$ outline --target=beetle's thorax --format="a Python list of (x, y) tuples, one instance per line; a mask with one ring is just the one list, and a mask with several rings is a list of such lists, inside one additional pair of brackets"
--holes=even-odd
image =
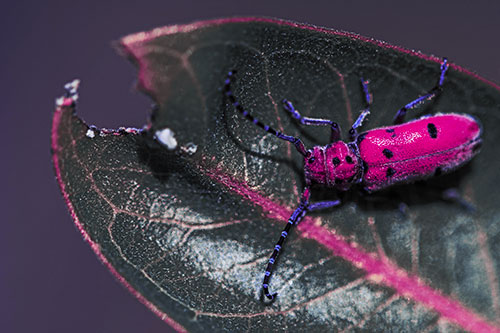
[(342, 141), (337, 142), (324, 146), (316, 146), (310, 150), (304, 160), (304, 171), (307, 184), (314, 183), (322, 184), (329, 187), (334, 187), (343, 191), (348, 190), (360, 177), (362, 168), (362, 164), (357, 152), (356, 145), (352, 146)]

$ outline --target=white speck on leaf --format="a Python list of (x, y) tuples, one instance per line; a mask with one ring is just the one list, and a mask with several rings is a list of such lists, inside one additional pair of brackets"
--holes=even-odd
[(95, 136), (95, 134), (93, 130), (92, 129), (88, 129), (86, 133), (86, 136), (90, 138), (94, 138)]
[(56, 99), (56, 106), (62, 106), (64, 102), (65, 98), (64, 100), (64, 97), (60, 97)]
[(196, 153), (197, 149), (197, 145), (191, 142), (190, 142), (184, 146), (181, 147), (181, 150), (189, 155), (192, 155)]
[(164, 128), (166, 129), (156, 131), (155, 133), (155, 137), (161, 144), (165, 146), (170, 150), (177, 148), (177, 141), (174, 136), (174, 132), (170, 129), (168, 128)]
[(80, 80), (78, 79), (76, 79), (72, 81), (66, 84), (65, 84), (64, 88), (71, 94), (75, 94), (78, 89), (80, 82)]

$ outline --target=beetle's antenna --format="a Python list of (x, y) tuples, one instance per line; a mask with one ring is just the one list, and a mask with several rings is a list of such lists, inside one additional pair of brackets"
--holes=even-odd
[(225, 94), (229, 99), (232, 104), (245, 118), (266, 131), (267, 132), (279, 138), (290, 142), (294, 144), (298, 152), (305, 156), (307, 155), (304, 145), (300, 139), (295, 137), (284, 134), (267, 125), (265, 125), (243, 108), (234, 95), (231, 89), (231, 81), (236, 71), (230, 71), (227, 76), (225, 83), (224, 90)]

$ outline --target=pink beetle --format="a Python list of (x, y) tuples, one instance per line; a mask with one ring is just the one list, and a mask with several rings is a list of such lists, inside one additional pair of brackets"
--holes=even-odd
[(477, 153), (481, 143), (481, 129), (478, 121), (469, 115), (450, 113), (424, 117), (400, 125), (378, 128), (359, 134), (354, 142), (346, 143), (342, 141), (338, 141), (326, 146), (317, 146), (307, 152), (305, 157), (304, 168), (306, 180), (310, 183), (318, 183), (344, 191), (349, 189), (353, 183), (361, 183), (367, 191), (376, 191), (397, 183), (408, 182), (426, 178), (433, 175), (448, 172), (459, 167), (468, 161)]

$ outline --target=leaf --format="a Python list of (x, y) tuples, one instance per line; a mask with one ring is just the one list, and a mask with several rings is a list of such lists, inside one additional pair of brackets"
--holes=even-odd
[[(484, 138), (482, 151), (472, 162), (455, 173), (369, 195), (359, 195), (357, 190), (338, 194), (343, 200), (342, 206), (308, 215), (288, 237), (270, 285), (280, 296), (269, 306), (259, 300), (264, 268), (278, 236), (298, 201), (303, 186), (302, 159), (292, 146), (268, 134), (242, 118), (225, 99), (221, 90), (227, 72), (236, 68), (235, 94), (246, 108), (260, 120), (288, 134), (301, 137), (307, 146), (328, 144), (329, 129), (301, 126), (282, 110), (280, 101), (287, 97), (305, 115), (332, 119), (348, 130), (364, 103), (359, 78), (369, 79), (374, 103), (364, 130), (389, 124), (397, 109), (434, 86), (439, 74), (439, 59), (352, 34), (279, 20), (248, 18), (211, 21), (162, 28), (125, 37), (121, 42), (122, 51), (139, 66), (139, 88), (151, 96), (157, 104), (147, 130), (99, 130), (89, 127), (75, 115), (72, 97), (62, 100), (54, 115), (52, 142), (54, 166), (60, 186), (77, 226), (102, 261), (138, 298), (177, 330), (201, 331), (280, 330), (460, 331), (500, 331), (500, 302), (498, 272), (500, 268), (500, 216), (497, 203), (500, 178), (499, 87), (452, 63), (441, 94), (436, 100), (410, 112), (409, 118), (436, 112), (460, 112), (474, 115), (483, 123)], [(474, 214), (457, 203), (443, 201), (441, 193), (452, 186), (477, 208)], [(177, 142), (176, 150), (168, 150), (153, 139), (155, 132), (169, 127)], [(338, 197), (334, 190), (315, 189), (312, 200)], [(400, 203), (407, 204), (406, 215), (398, 209)]]

